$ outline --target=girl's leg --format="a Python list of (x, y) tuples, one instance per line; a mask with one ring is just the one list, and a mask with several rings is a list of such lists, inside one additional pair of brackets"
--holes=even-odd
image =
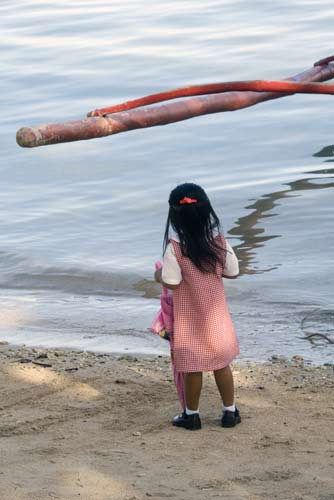
[(221, 422), (222, 427), (234, 427), (241, 422), (240, 414), (238, 410), (234, 404), (234, 384), (232, 372), (229, 366), (224, 368), (216, 371), (214, 371), (214, 375), (216, 383), (220, 393), (223, 403), (223, 413), (222, 417)]
[(218, 370), (214, 371), (214, 375), (216, 383), (222, 399), (224, 406), (227, 407), (234, 405), (234, 384), (232, 372), (229, 366), (228, 366)]
[(174, 426), (181, 427), (190, 430), (197, 430), (201, 429), (201, 422), (200, 417), (198, 412), (200, 395), (202, 386), (202, 372), (193, 372), (191, 373), (184, 373), (184, 384), (186, 404), (186, 408), (184, 412), (180, 415), (174, 417), (172, 422)]
[(192, 372), (190, 373), (185, 373), (184, 376), (186, 403), (188, 409), (194, 411), (198, 410), (199, 406), (199, 402), (202, 386), (202, 372)]

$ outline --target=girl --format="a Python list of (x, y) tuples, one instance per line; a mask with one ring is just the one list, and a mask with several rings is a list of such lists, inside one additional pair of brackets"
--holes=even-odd
[[(177, 370), (184, 373), (186, 408), (184, 412), (173, 419), (173, 425), (191, 430), (200, 429), (199, 402), (202, 385), (202, 371), (212, 371), (223, 402), (223, 412), (221, 422), (222, 427), (233, 427), (241, 421), (240, 414), (234, 403), (234, 388), (232, 372), (229, 365), (239, 352), (237, 339), (226, 302), (222, 278), (236, 278), (239, 272), (238, 261), (232, 249), (221, 232), (220, 223), (204, 190), (196, 184), (186, 183), (176, 187), (171, 193), (169, 199), (169, 208), (164, 241), (164, 252), (163, 267), (155, 272), (155, 279), (166, 287), (173, 290), (174, 316), (174, 344), (172, 354), (174, 363)], [(170, 237), (170, 227), (174, 230), (175, 234)]]

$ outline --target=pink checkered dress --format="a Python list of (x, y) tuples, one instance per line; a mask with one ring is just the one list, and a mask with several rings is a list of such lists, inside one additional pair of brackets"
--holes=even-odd
[[(173, 290), (174, 316), (174, 341), (173, 356), (176, 369), (181, 372), (191, 372), (212, 371), (220, 369), (228, 365), (239, 354), (238, 342), (226, 301), (223, 282), (222, 280), (224, 256), (222, 254), (222, 264), (217, 264), (217, 273), (202, 273), (188, 258), (183, 256), (178, 242), (171, 240), (177, 260), (182, 272), (182, 281), (177, 289)], [(222, 241), (225, 249), (225, 238), (220, 234)]]

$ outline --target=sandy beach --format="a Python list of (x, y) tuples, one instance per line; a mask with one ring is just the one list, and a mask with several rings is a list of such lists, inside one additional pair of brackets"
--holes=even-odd
[(334, 381), (332, 365), (316, 367), (305, 366), (302, 358), (297, 356), (289, 360), (277, 356), (265, 364), (234, 364), (237, 400), (243, 422), (234, 429), (224, 429), (219, 426), (220, 403), (212, 375), (206, 374), (201, 403), (202, 431), (191, 432), (171, 427), (170, 418), (179, 411), (168, 359), (122, 357), (84, 352), (10, 346), (5, 342), (0, 345), (1, 386), (0, 455), (0, 498), (14, 500), (76, 499), (103, 500), (135, 500), (169, 498), (179, 500), (218, 498), (235, 499), (334, 500), (334, 442), (333, 395)]

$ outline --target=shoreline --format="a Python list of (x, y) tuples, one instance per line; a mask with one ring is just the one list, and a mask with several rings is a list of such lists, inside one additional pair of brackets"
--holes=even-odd
[[(54, 352), (77, 355), (87, 355), (100, 357), (105, 356), (115, 359), (124, 358), (139, 360), (164, 359), (170, 360), (169, 349), (167, 353), (159, 352), (154, 352), (148, 353), (137, 351), (127, 351), (113, 352), (100, 349), (83, 348), (67, 346), (50, 347), (39, 344), (32, 345), (28, 345), (24, 343), (16, 344), (10, 341), (4, 340), (0, 340), (0, 356), (4, 353), (12, 352), (14, 358), (26, 355), (33, 357), (39, 353), (51, 353), (52, 357)], [(334, 355), (333, 362), (324, 361), (320, 364), (305, 357), (298, 353), (291, 355), (285, 355), (274, 353), (270, 357), (257, 360), (237, 357), (233, 364), (241, 367), (245, 367), (251, 365), (259, 366), (268, 364), (284, 363), (301, 365), (313, 368), (326, 367), (334, 367)], [(168, 345), (169, 342), (160, 340)]]
[(269, 498), (287, 500), (331, 500), (334, 489), (333, 471), (334, 459), (333, 393), (334, 389), (333, 365), (307, 366), (299, 355), (289, 360), (279, 356), (264, 363), (233, 363), (237, 402), (243, 422), (234, 429), (221, 429), (220, 424), (220, 402), (212, 375), (205, 373), (201, 404), (202, 431), (192, 432), (174, 428), (169, 422), (179, 409), (168, 356), (149, 356), (115, 355), (85, 351), (17, 346), (0, 341), (0, 497), (16, 500), (55, 498), (65, 500), (80, 498), (91, 500), (136, 500), (170, 498), (177, 500), (202, 500), (206, 498), (224, 498), (257, 500)]

